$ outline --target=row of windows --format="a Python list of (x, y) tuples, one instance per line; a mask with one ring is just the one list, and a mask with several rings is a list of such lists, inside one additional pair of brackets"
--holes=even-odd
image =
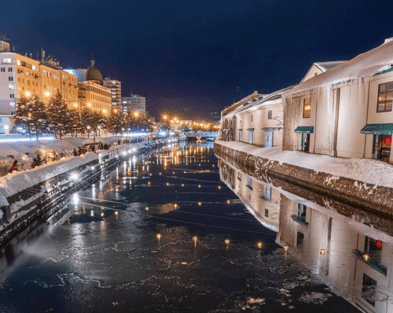
[[(379, 84), (378, 91), (377, 112), (391, 112), (393, 107), (393, 82), (387, 82), (389, 83)], [(310, 98), (306, 98), (304, 99), (303, 108), (303, 118), (310, 118), (311, 114), (311, 100)]]
[[(0, 72), (6, 72), (6, 68), (5, 67), (1, 67), (3, 68), (0, 68)], [(8, 72), (13, 72), (13, 68), (12, 67), (8, 67)]]

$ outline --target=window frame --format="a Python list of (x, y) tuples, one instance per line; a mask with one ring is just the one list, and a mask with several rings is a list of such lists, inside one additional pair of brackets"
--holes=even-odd
[[(303, 99), (303, 118), (310, 118), (311, 116), (311, 98), (309, 97)], [(309, 106), (308, 115), (307, 117), (305, 113), (308, 111), (306, 111), (306, 107), (307, 103)]]
[[(393, 106), (393, 99), (391, 105), (390, 110), (386, 110), (386, 102), (387, 102), (386, 98), (389, 91), (393, 93), (393, 89), (388, 90), (388, 85), (391, 84), (393, 85), (393, 81), (389, 82), (378, 84), (378, 90), (377, 101), (376, 112), (379, 113), (392, 112)], [(384, 100), (380, 102), (381, 86), (386, 86), (386, 87), (385, 91), (382, 91), (382, 94), (384, 94)], [(384, 107), (384, 109), (383, 110), (379, 110), (380, 103), (383, 103)]]
[(268, 110), (268, 117), (267, 117), (270, 121), (272, 118), (272, 110)]

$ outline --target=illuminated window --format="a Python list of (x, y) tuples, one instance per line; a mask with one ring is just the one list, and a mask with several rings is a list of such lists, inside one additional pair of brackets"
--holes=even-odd
[(3, 58), (2, 60), (2, 64), (11, 64), (12, 60), (11, 58)]
[(392, 111), (393, 93), (393, 82), (388, 82), (390, 83), (380, 84), (379, 86), (378, 95), (377, 112), (388, 112)]
[(17, 65), (21, 65), (21, 64), (20, 60), (17, 60)]
[(304, 99), (303, 112), (303, 118), (310, 118), (311, 112), (311, 100), (310, 98), (306, 98)]
[(14, 85), (9, 85), (9, 89), (11, 90), (14, 89)]
[(32, 65), (32, 69), (35, 70), (36, 70), (36, 66), (34, 65)]

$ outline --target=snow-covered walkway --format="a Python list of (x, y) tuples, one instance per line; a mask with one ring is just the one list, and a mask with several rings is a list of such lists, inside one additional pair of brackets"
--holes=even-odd
[(344, 177), (375, 185), (393, 188), (393, 166), (389, 164), (380, 161), (368, 159), (344, 158), (339, 158), (322, 155), (311, 154), (295, 151), (282, 151), (282, 147), (264, 148), (240, 142), (215, 140), (216, 144), (252, 155), (279, 162), (280, 164), (284, 163), (329, 174), (336, 177)]

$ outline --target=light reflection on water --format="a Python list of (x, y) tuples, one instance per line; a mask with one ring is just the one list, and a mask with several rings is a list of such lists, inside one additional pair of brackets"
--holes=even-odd
[(370, 220), (380, 224), (386, 229), (387, 225), (393, 226), (393, 222), (369, 215), (369, 219), (364, 219), (364, 223), (354, 219), (356, 214), (349, 210), (348, 216), (337, 213), (338, 208), (331, 204), (326, 208), (304, 198), (309, 195), (299, 190), (299, 194), (295, 195), (262, 181), (258, 180), (223, 160), (219, 160), (220, 177), (236, 194), (243, 202), (249, 210), (262, 224), (276, 232), (276, 242), (304, 264), (323, 281), (332, 286), (332, 290), (346, 298), (356, 306), (361, 308), (367, 312), (391, 312), (393, 309), (392, 296), (393, 298), (392, 278), (390, 271), (392, 267), (393, 237), (370, 224)]
[[(280, 211), (283, 198), (272, 188), (269, 204), (260, 200), (259, 188), (253, 185), (251, 194), (239, 194), (251, 188), (241, 185), (237, 193), (247, 200), (246, 207), (220, 179), (224, 175), (226, 184), (230, 176), (223, 167), (217, 168), (211, 144), (199, 145), (191, 144), (167, 147), (157, 153), (127, 160), (110, 173), (103, 174), (100, 181), (87, 190), (78, 192), (78, 204), (65, 224), (52, 226), (40, 224), (16, 238), (6, 247), (0, 250), (0, 300), (0, 312), (156, 312), (263, 311), (267, 309), (278, 312), (295, 310), (327, 312), (356, 311), (347, 302), (331, 293), (327, 286), (318, 282), (300, 262), (296, 262), (280, 246), (294, 234), (290, 229), (282, 234), (278, 242), (276, 231), (282, 226)], [(319, 263), (316, 268), (326, 269), (326, 264)], [(242, 183), (247, 184), (247, 177), (243, 173)], [(311, 242), (303, 239), (304, 248)], [(265, 207), (270, 211), (263, 219)], [(326, 257), (332, 252), (326, 247)]]

